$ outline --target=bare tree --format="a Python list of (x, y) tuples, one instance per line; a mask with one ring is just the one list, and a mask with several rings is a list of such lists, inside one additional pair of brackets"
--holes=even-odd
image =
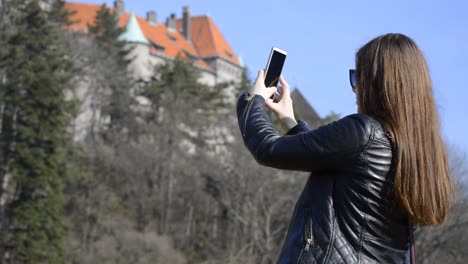
[(449, 149), (449, 157), (452, 174), (456, 181), (456, 192), (455, 203), (452, 209), (447, 222), (441, 226), (436, 228), (424, 227), (416, 233), (417, 258), (419, 263), (465, 263), (468, 259), (468, 252), (466, 246), (468, 242), (468, 190), (466, 181), (468, 176), (467, 165), (464, 154), (456, 150), (454, 146)]

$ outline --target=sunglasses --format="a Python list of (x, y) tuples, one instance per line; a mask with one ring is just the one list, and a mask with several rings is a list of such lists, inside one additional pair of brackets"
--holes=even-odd
[(355, 92), (356, 80), (356, 70), (352, 69), (350, 69), (349, 72), (349, 78), (350, 84), (352, 88), (353, 92)]

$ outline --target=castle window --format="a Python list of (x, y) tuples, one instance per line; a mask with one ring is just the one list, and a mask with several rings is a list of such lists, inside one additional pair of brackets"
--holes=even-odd
[(172, 42), (176, 42), (177, 39), (173, 36), (169, 34), (166, 34), (167, 36)]
[(233, 56), (233, 54), (225, 50), (225, 54), (230, 58), (234, 57)]
[(165, 51), (165, 47), (151, 40), (150, 41), (150, 42), (153, 48), (157, 51), (163, 52)]

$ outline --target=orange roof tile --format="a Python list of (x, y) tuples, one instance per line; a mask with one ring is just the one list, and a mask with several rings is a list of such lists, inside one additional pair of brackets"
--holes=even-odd
[[(210, 16), (197, 16), (191, 18), (191, 38), (192, 42), (195, 46), (200, 56), (204, 57), (219, 56), (229, 61), (239, 65), (239, 61), (238, 58)], [(177, 23), (178, 32), (182, 32), (182, 20), (178, 18)]]
[[(136, 16), (138, 23), (146, 38), (150, 41), (155, 43), (159, 46), (163, 46), (164, 50), (158, 52), (162, 52), (166, 56), (174, 58), (178, 55), (186, 56), (185, 53), (189, 53), (191, 57), (196, 58), (197, 64), (203, 68), (210, 69), (208, 65), (201, 59), (197, 51), (193, 45), (186, 41), (184, 37), (178, 32), (173, 32), (167, 29), (167, 27), (163, 24), (151, 25), (143, 17)], [(101, 5), (95, 4), (76, 3), (66, 2), (66, 9), (77, 12), (71, 17), (71, 21), (79, 21), (69, 27), (73, 29), (86, 32), (88, 31), (88, 24), (95, 24), (95, 16)], [(130, 13), (125, 13), (119, 17), (119, 26), (125, 27), (131, 15)], [(152, 47), (152, 51), (156, 51), (156, 48)]]
[[(66, 2), (65, 4), (65, 8), (76, 13), (71, 16), (71, 20), (75, 23), (69, 27), (72, 29), (88, 32), (88, 24), (94, 24), (97, 11), (101, 8), (101, 5), (95, 4), (80, 3)], [(110, 9), (113, 10), (113, 8)]]

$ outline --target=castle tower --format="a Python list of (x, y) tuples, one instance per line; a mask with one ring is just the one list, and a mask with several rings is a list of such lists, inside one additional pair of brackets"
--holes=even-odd
[(132, 51), (130, 55), (133, 60), (130, 66), (130, 70), (135, 77), (140, 77), (144, 79), (149, 78), (152, 74), (152, 68), (149, 61), (150, 47), (150, 42), (145, 36), (135, 15), (133, 13), (128, 20), (125, 31), (119, 38), (120, 40), (125, 41)]

